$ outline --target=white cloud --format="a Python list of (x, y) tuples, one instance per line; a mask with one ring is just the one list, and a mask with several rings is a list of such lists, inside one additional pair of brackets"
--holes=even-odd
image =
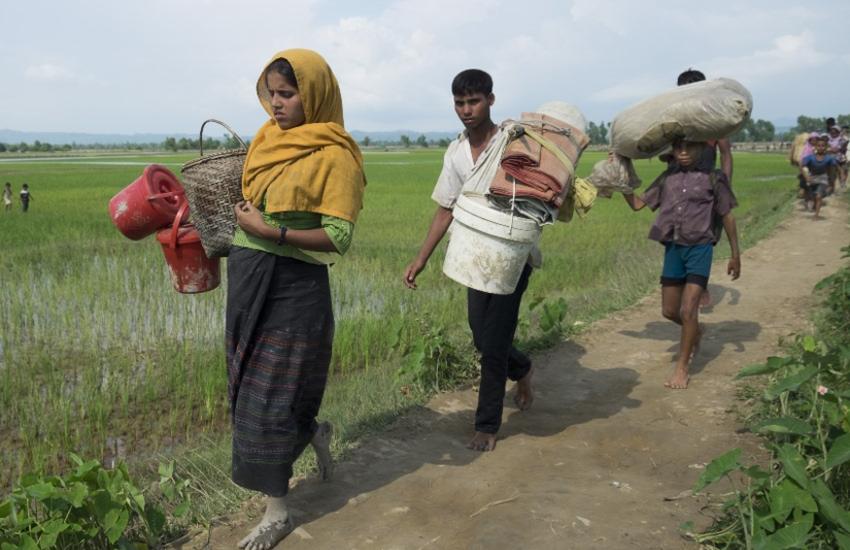
[(834, 54), (825, 52), (818, 49), (815, 34), (807, 29), (796, 35), (786, 34), (774, 38), (770, 49), (757, 50), (753, 53), (741, 56), (729, 56), (712, 59), (705, 65), (714, 72), (728, 74), (745, 75), (748, 82), (753, 82), (777, 76), (787, 78), (797, 71), (824, 66), (834, 58)]
[(35, 80), (52, 81), (70, 80), (74, 78), (74, 73), (66, 67), (50, 63), (43, 63), (36, 65), (32, 65), (26, 68), (24, 73), (27, 78)]
[[(850, 2), (836, 2), (827, 10), (809, 10), (790, 0), (717, 1), (680, 8), (658, 0), (524, 0), (520, 3), (507, 0), (372, 0), (365, 2), (306, 0), (290, 6), (275, 0), (244, 0), (245, 8), (233, 9), (228, 0), (83, 0), (53, 4), (51, 19), (38, 18), (39, 3), (12, 2), (3, 16), (19, 24), (7, 26), (3, 39), (7, 49), (0, 59), (0, 73), (6, 77), (0, 91), (0, 118), (7, 127), (29, 130), (193, 132), (207, 116), (222, 118), (242, 133), (252, 133), (264, 118), (253, 91), (258, 73), (272, 52), (297, 46), (316, 49), (329, 61), (342, 86), (347, 126), (351, 129), (457, 130), (459, 125), (451, 108), (450, 81), (459, 70), (478, 66), (494, 75), (496, 97), (494, 118), (512, 117), (544, 101), (556, 99), (576, 104), (592, 120), (609, 120), (626, 105), (673, 86), (677, 73), (692, 65), (711, 77), (728, 76), (750, 86), (759, 109), (793, 117), (812, 108), (795, 101), (803, 84), (822, 78), (838, 91), (850, 88), (847, 66), (850, 60), (841, 41), (821, 37), (840, 36), (842, 22), (850, 19)], [(819, 101), (825, 111), (846, 112), (846, 102), (836, 93)], [(44, 82), (66, 82), (62, 104), (52, 101)]]

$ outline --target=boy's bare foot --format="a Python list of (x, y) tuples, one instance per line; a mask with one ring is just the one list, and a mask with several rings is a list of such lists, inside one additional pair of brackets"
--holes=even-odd
[(514, 402), (518, 408), (522, 411), (528, 410), (531, 406), (533, 402), (532, 378), (534, 370), (534, 366), (533, 363), (526, 375), (516, 383), (516, 392), (514, 398)]
[(471, 441), (467, 444), (467, 448), (478, 451), (484, 452), (493, 451), (496, 446), (496, 434), (491, 434), (480, 432), (475, 432), (475, 434)]
[(677, 365), (669, 379), (665, 382), (664, 386), (671, 389), (687, 389), (689, 381), (689, 376), (687, 367), (680, 367)]
[(323, 422), (318, 425), (317, 430), (311, 441), (317, 460), (317, 464), (319, 477), (322, 481), (326, 481), (330, 480), (333, 474), (333, 464), (330, 451), (330, 447), (333, 431), (333, 426), (328, 422)]

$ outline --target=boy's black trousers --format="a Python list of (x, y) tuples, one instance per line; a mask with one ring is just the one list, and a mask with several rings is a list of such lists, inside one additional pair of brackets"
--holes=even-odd
[(474, 345), (481, 355), (481, 378), (475, 422), (475, 430), (483, 433), (496, 434), (500, 427), (507, 379), (515, 381), (522, 379), (528, 372), (531, 367), (531, 360), (512, 345), (517, 324), (521, 299), (527, 287), (532, 268), (526, 263), (514, 293), (507, 295), (496, 295), (468, 288), (468, 321), (473, 334)]

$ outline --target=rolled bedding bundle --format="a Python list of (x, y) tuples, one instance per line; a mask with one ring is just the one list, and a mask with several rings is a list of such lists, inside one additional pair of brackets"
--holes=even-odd
[(742, 85), (733, 79), (718, 78), (677, 87), (631, 106), (619, 114), (614, 120), (611, 127), (611, 150), (620, 155), (632, 159), (642, 159), (654, 157), (669, 147), (672, 142), (678, 139), (701, 141), (724, 138), (738, 131), (750, 117), (753, 105), (751, 93)]
[(589, 138), (584, 132), (586, 122), (580, 111), (575, 107), (564, 102), (552, 101), (542, 105), (533, 112), (523, 113), (519, 121), (506, 121), (502, 127), (509, 137), (488, 191), (491, 202), (502, 207), (511, 207), (543, 224), (553, 223), (557, 219), (569, 219), (574, 207), (573, 195), (574, 191), (575, 167), (583, 151), (589, 143)]

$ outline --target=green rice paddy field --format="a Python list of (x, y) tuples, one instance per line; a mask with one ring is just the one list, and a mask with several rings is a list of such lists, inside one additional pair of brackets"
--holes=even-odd
[[(164, 457), (178, 457), (178, 465), (208, 488), (223, 486), (229, 462), (223, 331), (225, 289), (185, 296), (173, 291), (160, 247), (153, 237), (137, 242), (127, 240), (113, 226), (106, 211), (109, 199), (139, 175), (146, 164), (162, 163), (176, 173), (190, 156), (124, 156), (32, 159), (0, 159), (0, 183), (11, 181), (16, 192), (27, 181), (34, 196), (29, 213), (0, 213), (0, 442), (0, 495), (22, 474), (31, 471), (61, 471), (71, 450), (96, 459), (111, 453), (106, 441), (121, 440), (121, 448), (137, 469)], [(442, 162), (442, 150), (365, 153), (369, 181), (364, 208), (356, 228), (354, 246), (331, 273), (337, 327), (331, 380), (322, 415), (337, 423), (337, 453), (367, 430), (377, 428), (425, 398), (423, 393), (409, 390), (395, 375), (407, 348), (423, 338), (423, 327), (443, 327), (453, 348), (472, 359), (463, 288), (442, 275), (443, 244), (419, 279), (419, 291), (406, 290), (401, 281), (403, 269), (417, 251), (435, 208), (429, 197)], [(660, 247), (646, 238), (653, 213), (632, 213), (617, 194), (612, 200), (600, 199), (586, 218), (545, 228), (543, 237), (544, 267), (533, 275), (525, 302), (566, 300), (566, 327), (576, 327), (631, 304), (655, 287), (661, 259)], [(736, 153), (734, 186), (740, 205), (736, 213), (744, 247), (768, 233), (792, 208), (796, 180), (783, 155)], [(541, 340), (535, 312), (523, 311), (521, 341), (530, 347)], [(658, 161), (640, 161), (637, 170), (647, 183), (662, 169)], [(588, 152), (581, 160), (584, 175), (603, 154)], [(229, 502), (220, 494), (219, 507)]]

